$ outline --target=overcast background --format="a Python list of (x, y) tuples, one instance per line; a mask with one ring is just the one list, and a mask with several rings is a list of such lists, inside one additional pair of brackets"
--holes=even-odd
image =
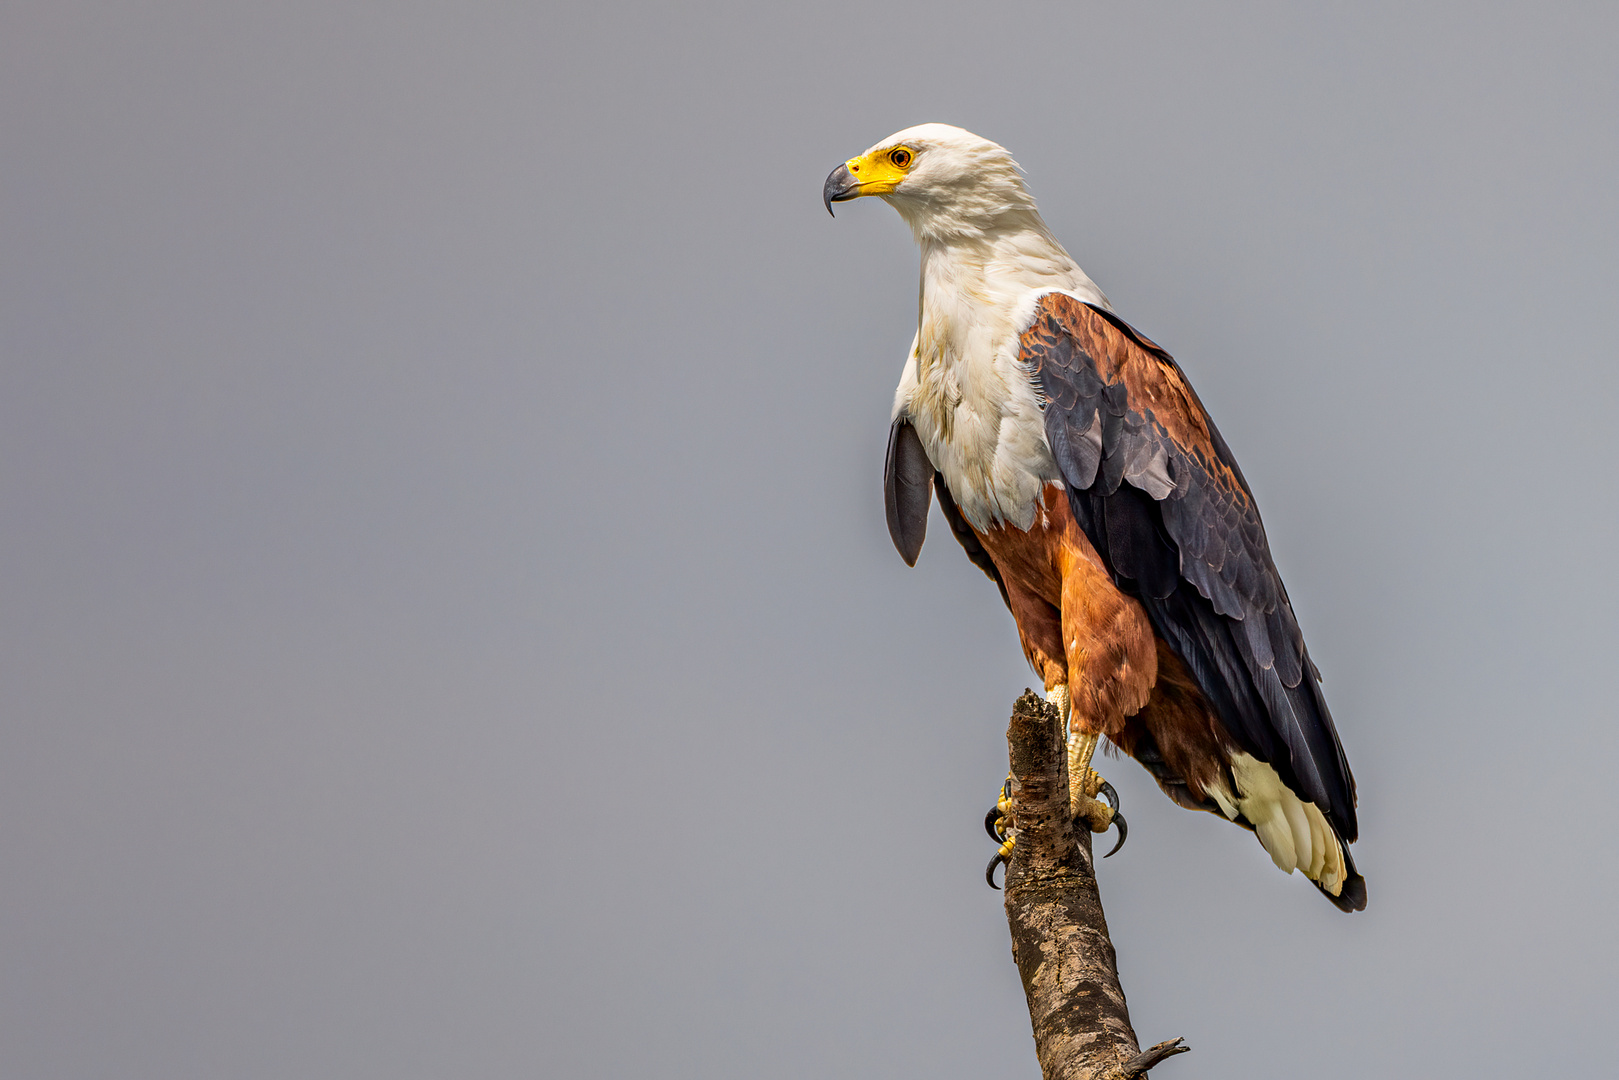
[(1180, 358), (1251, 480), (1359, 781), (1367, 912), (1345, 917), (1236, 828), (1174, 808), (1131, 761), (1107, 763), (1133, 829), (1100, 878), (1134, 1021), (1144, 1042), (1184, 1034), (1196, 1052), (1162, 1067), (1172, 1077), (1599, 1075), (1610, 1071), (1619, 943), (1614, 821), (1619, 299), (1619, 22), (1612, 5), (1353, 5), (849, 4), (265, 3), (29, 1), (0, 9), (0, 1065), (8, 1079), (1039, 1076), (980, 819), (1005, 769), (1005, 715), (1031, 676), (1000, 598), (936, 520), (918, 568), (906, 569), (885, 535), (879, 484), (892, 390), (915, 325), (916, 251), (897, 214), (874, 199), (826, 215), (818, 198), (827, 171), (896, 129), (933, 119), (968, 126), (1014, 150), (1053, 228), (1128, 319)]

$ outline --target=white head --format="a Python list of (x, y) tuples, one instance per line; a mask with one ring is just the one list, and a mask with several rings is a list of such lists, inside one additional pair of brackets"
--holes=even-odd
[(1008, 226), (1025, 225), (1039, 221), (1035, 203), (1025, 186), (1018, 165), (1004, 147), (957, 127), (936, 123), (916, 126), (896, 133), (834, 170), (824, 185), (823, 198), (830, 213), (832, 203), (870, 195), (881, 196), (901, 213), (920, 241), (940, 241), (984, 235)]

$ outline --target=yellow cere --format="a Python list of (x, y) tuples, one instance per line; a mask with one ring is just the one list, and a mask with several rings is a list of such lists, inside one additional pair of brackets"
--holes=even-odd
[(914, 152), (903, 145), (874, 151), (864, 156), (850, 159), (844, 164), (860, 186), (860, 195), (877, 195), (892, 192), (905, 177), (915, 158)]

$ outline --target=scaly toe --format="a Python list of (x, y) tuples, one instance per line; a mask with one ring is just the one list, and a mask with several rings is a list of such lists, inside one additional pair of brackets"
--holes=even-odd
[(1073, 808), (1076, 823), (1083, 823), (1092, 833), (1102, 833), (1109, 830), (1117, 812), (1107, 804), (1090, 797), (1081, 797)]

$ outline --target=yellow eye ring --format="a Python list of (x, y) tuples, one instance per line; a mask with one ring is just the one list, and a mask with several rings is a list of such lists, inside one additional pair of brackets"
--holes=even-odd
[(894, 166), (903, 169), (908, 168), (912, 162), (913, 158), (911, 151), (903, 147), (899, 147), (890, 152), (889, 159)]

